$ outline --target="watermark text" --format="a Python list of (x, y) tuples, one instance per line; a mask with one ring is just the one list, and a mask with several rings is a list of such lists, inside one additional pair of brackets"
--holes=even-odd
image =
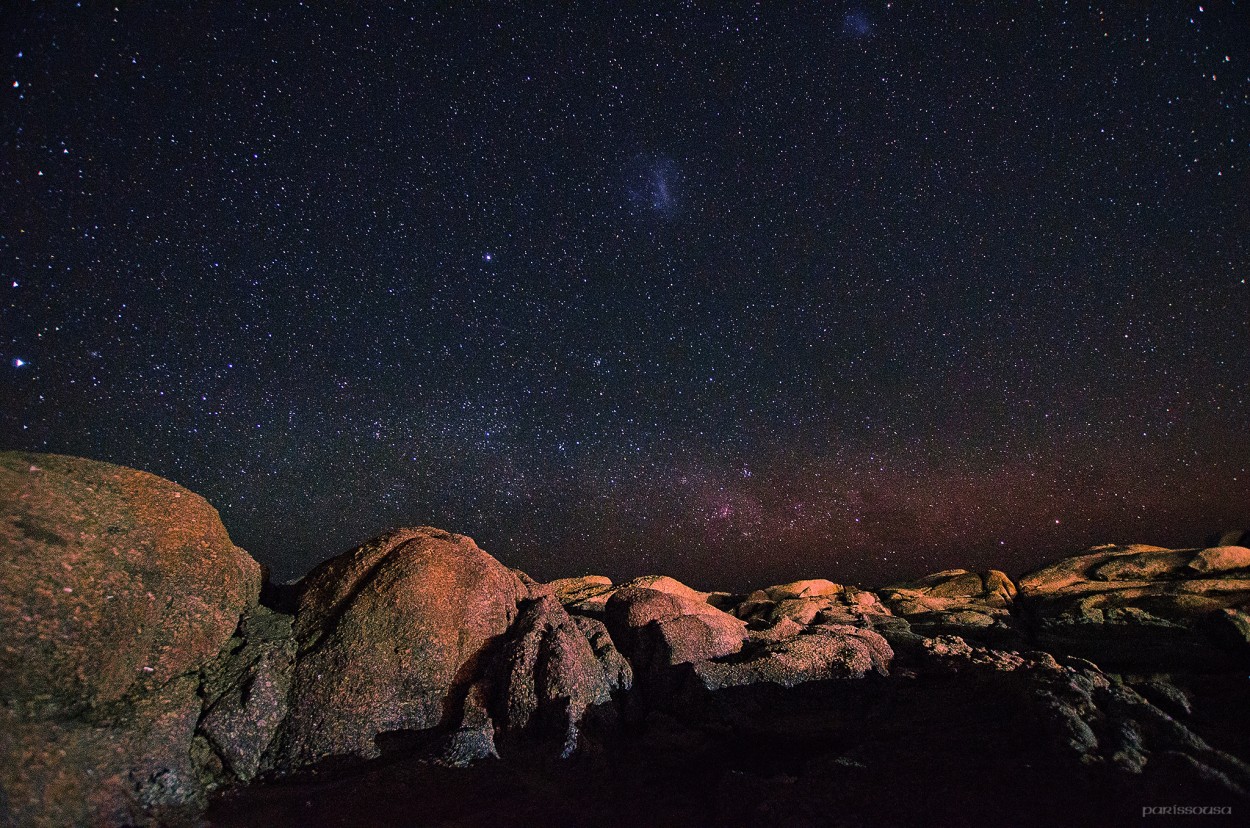
[(1159, 805), (1155, 806), (1142, 806), (1142, 817), (1165, 815), (1208, 816), (1212, 815), (1223, 816), (1232, 815), (1233, 811), (1232, 806), (1228, 805)]

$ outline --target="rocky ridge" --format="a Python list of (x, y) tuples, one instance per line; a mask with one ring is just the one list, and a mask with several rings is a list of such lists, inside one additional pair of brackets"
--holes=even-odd
[[(0, 815), (3, 825), (196, 825), (214, 795), (220, 824), (262, 804), (277, 779), (293, 785), (349, 772), (364, 788), (401, 762), (429, 778), (468, 779), (522, 765), (546, 768), (552, 778), (607, 773), (621, 789), (619, 802), (567, 804), (570, 825), (590, 816), (607, 825), (641, 804), (629, 780), (672, 792), (669, 814), (686, 824), (943, 824), (1011, 815), (1015, 824), (1044, 824), (1064, 802), (1129, 800), (1161, 789), (1244, 805), (1250, 795), (1250, 746), (1239, 710), (1233, 710), (1250, 656), (1250, 551), (1239, 534), (1202, 549), (1100, 546), (1013, 580), (1003, 572), (950, 570), (873, 590), (811, 578), (740, 595), (699, 591), (663, 575), (616, 584), (604, 576), (582, 576), (541, 584), (495, 560), (469, 538), (429, 527), (396, 530), (318, 566), (283, 600), (273, 600), (260, 566), (231, 542), (210, 504), (169, 481), (118, 466), (59, 456), (0, 453)], [(960, 780), (1048, 796), (1034, 823), (1013, 808), (956, 789)], [(712, 792), (705, 802), (689, 792), (696, 783)], [(920, 800), (895, 795), (919, 783)]]

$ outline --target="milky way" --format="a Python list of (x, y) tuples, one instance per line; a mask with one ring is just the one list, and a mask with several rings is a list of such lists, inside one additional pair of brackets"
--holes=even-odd
[(367, 4), (263, 12), (229, 4), (188, 10), (34, 3), (9, 11), (0, 35), (0, 294), (0, 440), (4, 447), (85, 455), (166, 475), (211, 499), (236, 540), (285, 579), (391, 525), (429, 523), (469, 534), (498, 557), (541, 578), (595, 571), (618, 578), (660, 571), (706, 586), (739, 587), (807, 575), (871, 582), (953, 566), (997, 566), (1015, 572), (1095, 542), (1200, 543), (1206, 534), (1250, 522), (1250, 18), (1238, 4), (1092, 9), (1055, 6), (1028, 14), (995, 5), (874, 3), (654, 11), (492, 8), (475, 4), (409, 14)]

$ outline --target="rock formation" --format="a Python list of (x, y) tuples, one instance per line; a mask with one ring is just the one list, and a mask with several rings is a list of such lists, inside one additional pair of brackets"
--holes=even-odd
[(995, 570), (978, 573), (957, 569), (932, 574), (916, 580), (887, 586), (880, 591), (882, 599), (893, 614), (906, 619), (909, 632), (929, 636), (935, 636), (949, 633), (1000, 646), (1019, 646), (1023, 642), (1013, 610), (1018, 591), (1016, 586), (1005, 573)]
[[(1250, 716), (1241, 704), (1250, 649), (1250, 554), (1239, 533), (1202, 550), (1106, 545), (1013, 579), (999, 571), (950, 570), (872, 590), (817, 578), (737, 594), (701, 591), (659, 574), (619, 584), (593, 574), (541, 584), (495, 560), (468, 538), (428, 527), (396, 530), (322, 564), (286, 592), (262, 584), (262, 568), (230, 541), (214, 509), (190, 491), (141, 472), (75, 458), (9, 453), (0, 459), (0, 825), (196, 825), (216, 790), (218, 824), (334, 822), (361, 796), (405, 822), (431, 804), (430, 822), (485, 821), (499, 789), (526, 802), (531, 822), (645, 824), (661, 812), (682, 824), (1053, 824), (1080, 806), (1092, 822), (1124, 820), (1117, 806), (1161, 792), (1208, 802), (1250, 804)], [(264, 812), (287, 791), (326, 813)], [(441, 789), (468, 785), (463, 803)]]
[(1250, 549), (1238, 546), (1177, 550), (1141, 545), (1120, 546), (1106, 545), (1044, 567), (1019, 579), (1020, 597), (1039, 646), (1080, 655), (1104, 666), (1165, 671), (1179, 667), (1232, 668), (1238, 646), (1248, 642), (1240, 632), (1250, 600)]
[(606, 605), (606, 626), (612, 638), (633, 663), (654, 671), (666, 666), (695, 662), (729, 655), (740, 650), (746, 638), (745, 623), (698, 598), (678, 591), (660, 591), (652, 588), (631, 586), (615, 591)]

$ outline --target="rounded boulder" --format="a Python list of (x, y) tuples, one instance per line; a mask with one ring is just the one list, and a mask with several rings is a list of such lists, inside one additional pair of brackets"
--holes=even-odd
[(376, 736), (395, 731), (421, 731), (457, 725), (469, 688), (482, 673), (489, 657), (511, 625), (528, 590), (517, 575), (478, 547), (470, 538), (428, 527), (398, 530), (321, 565), (307, 576), (298, 603), (295, 631), (299, 649), (283, 764), (291, 768), (334, 755), (377, 756)]

